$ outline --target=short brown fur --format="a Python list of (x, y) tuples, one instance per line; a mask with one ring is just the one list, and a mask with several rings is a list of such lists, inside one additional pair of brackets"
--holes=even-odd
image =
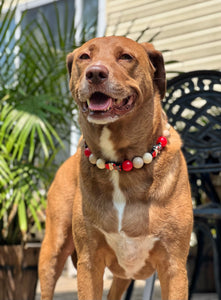
[[(162, 135), (167, 122), (161, 107), (161, 100), (164, 96), (166, 87), (164, 64), (162, 55), (149, 43), (140, 44), (123, 37), (106, 37), (91, 40), (67, 56), (67, 64), (70, 77), (70, 90), (79, 107), (79, 121), (83, 135), (75, 155), (69, 158), (59, 169), (48, 193), (46, 232), (40, 255), (39, 270), (42, 300), (51, 300), (56, 282), (60, 275), (68, 255), (72, 255), (77, 268), (78, 300), (98, 300), (102, 298), (104, 268), (108, 267), (114, 274), (113, 282), (108, 296), (108, 300), (119, 300), (132, 279), (127, 277), (124, 269), (119, 263), (115, 252), (107, 242), (104, 233), (118, 233), (118, 216), (112, 202), (114, 187), (109, 174), (117, 171), (101, 170), (91, 164), (84, 154), (84, 140), (94, 155), (106, 161), (110, 160), (112, 154), (105, 152), (100, 145), (100, 141), (104, 126), (110, 134), (109, 138), (119, 163), (126, 159), (132, 160), (134, 156), (142, 156), (146, 151), (150, 152), (158, 137)], [(139, 169), (134, 169), (130, 172), (120, 171), (119, 176), (119, 187), (126, 200), (121, 229), (127, 237), (135, 238), (151, 236), (157, 239), (145, 260), (145, 265), (132, 277), (136, 279), (145, 279), (157, 270), (161, 284), (163, 300), (181, 300), (188, 299), (188, 283), (186, 271), (186, 261), (189, 249), (189, 243), (192, 226), (192, 205), (186, 165), (181, 149), (181, 140), (175, 130), (171, 127), (167, 145), (151, 163)], [(118, 116), (116, 120), (100, 124), (88, 121), (88, 111), (82, 108), (82, 104), (96, 91), (110, 95), (114, 98), (125, 98), (132, 92), (136, 94), (134, 106), (129, 112)], [(93, 84), (86, 77), (87, 69), (94, 65), (108, 70), (107, 77), (104, 82)], [(131, 55), (132, 59), (125, 58), (124, 53)]]

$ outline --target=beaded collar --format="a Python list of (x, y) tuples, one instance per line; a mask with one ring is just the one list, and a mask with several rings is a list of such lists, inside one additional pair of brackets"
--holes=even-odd
[(98, 158), (93, 154), (89, 148), (85, 142), (85, 148), (84, 153), (86, 157), (88, 157), (89, 160), (91, 164), (95, 165), (100, 169), (106, 169), (112, 171), (112, 170), (123, 171), (121, 170), (128, 172), (132, 170), (133, 168), (138, 169), (142, 168), (145, 164), (150, 164), (152, 161), (161, 151), (167, 144), (167, 139), (170, 135), (169, 131), (170, 127), (169, 123), (167, 123), (166, 126), (166, 130), (163, 131), (163, 136), (161, 136), (157, 139), (156, 144), (152, 148), (151, 152), (148, 152), (144, 153), (143, 157), (139, 157), (139, 156), (134, 157), (132, 161), (128, 160), (125, 160), (121, 163), (114, 162), (110, 161), (105, 162), (102, 158)]

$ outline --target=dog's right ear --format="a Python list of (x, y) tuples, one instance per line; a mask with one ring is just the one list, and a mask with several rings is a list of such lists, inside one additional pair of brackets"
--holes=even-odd
[(66, 60), (67, 68), (69, 73), (69, 77), (71, 77), (72, 68), (74, 56), (74, 55), (73, 51), (71, 54), (70, 52), (67, 56)]

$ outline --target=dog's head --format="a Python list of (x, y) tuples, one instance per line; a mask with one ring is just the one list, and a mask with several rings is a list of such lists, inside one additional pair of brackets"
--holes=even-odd
[(89, 122), (99, 124), (106, 124), (117, 120), (124, 117), (128, 114), (132, 114), (136, 109), (146, 101), (146, 105), (150, 105), (156, 95), (162, 99), (164, 96), (166, 87), (164, 63), (162, 54), (158, 51), (149, 43), (144, 43), (140, 44), (127, 38), (114, 36), (112, 37), (96, 38), (89, 41), (71, 53), (67, 57), (67, 65), (70, 77), (70, 90), (79, 107), (81, 112)]

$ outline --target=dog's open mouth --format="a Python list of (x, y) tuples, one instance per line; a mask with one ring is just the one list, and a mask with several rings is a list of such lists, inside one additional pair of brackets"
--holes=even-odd
[(116, 99), (109, 96), (103, 93), (99, 92), (94, 92), (91, 96), (87, 101), (83, 103), (83, 111), (89, 111), (89, 116), (94, 119), (95, 117), (95, 119), (114, 118), (118, 117), (128, 112), (133, 108), (135, 100), (135, 94), (133, 94), (125, 98), (121, 99)]

